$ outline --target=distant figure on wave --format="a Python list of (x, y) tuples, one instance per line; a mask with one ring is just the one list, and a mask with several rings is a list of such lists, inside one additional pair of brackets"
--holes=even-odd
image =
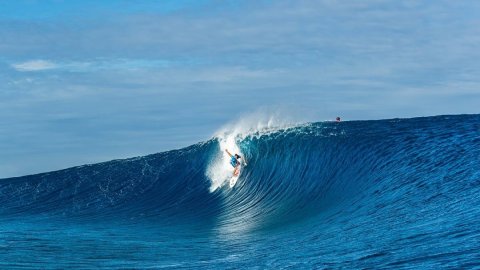
[(341, 118), (340, 117), (336, 117), (336, 122), (340, 122), (341, 120)]
[(230, 157), (231, 157), (230, 164), (234, 167), (233, 176), (237, 176), (239, 175), (241, 162), (240, 163), (241, 156), (237, 154), (233, 155), (227, 150), (229, 149), (225, 149), (225, 150)]

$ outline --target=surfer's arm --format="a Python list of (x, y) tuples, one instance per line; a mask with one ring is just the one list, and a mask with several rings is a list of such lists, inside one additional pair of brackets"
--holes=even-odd
[(230, 157), (234, 157), (232, 155), (228, 150), (229, 149), (225, 149), (225, 150)]

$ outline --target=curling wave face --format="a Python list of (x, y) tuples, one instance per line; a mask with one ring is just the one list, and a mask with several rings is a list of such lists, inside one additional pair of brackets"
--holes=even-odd
[[(328, 122), (220, 133), (211, 140), (182, 149), (141, 157), (82, 166), (54, 172), (0, 180), (0, 216), (6, 218), (37, 216), (91, 222), (125, 220), (158, 224), (164, 228), (179, 228), (183, 226), (195, 226), (196, 234), (215, 239), (233, 237), (244, 244), (269, 249), (267, 242), (249, 242), (254, 234), (256, 239), (263, 239), (266, 231), (275, 236), (286, 248), (272, 247), (274, 253), (256, 261), (272, 267), (282, 266), (280, 257), (292, 258), (291, 248), (298, 248), (308, 266), (322, 267), (321, 260), (337, 261), (351, 267), (366, 265), (394, 266), (393, 261), (408, 264), (408, 259), (423, 254), (427, 264), (433, 267), (438, 263), (446, 263), (478, 255), (479, 245), (474, 239), (480, 235), (480, 228), (477, 220), (480, 215), (480, 156), (479, 115), (463, 115), (374, 121)], [(226, 147), (248, 158), (248, 162), (234, 189), (225, 184), (232, 171), (223, 152)], [(439, 248), (436, 258), (429, 252), (428, 248)], [(408, 247), (411, 251), (399, 252)], [(349, 245), (355, 238), (356, 245)], [(190, 260), (186, 257), (178, 260)]]

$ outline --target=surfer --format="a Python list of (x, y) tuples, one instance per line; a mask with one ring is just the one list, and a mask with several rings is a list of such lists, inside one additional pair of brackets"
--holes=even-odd
[(340, 122), (341, 120), (341, 118), (340, 117), (336, 117), (336, 122)]
[(238, 176), (240, 170), (240, 166), (241, 164), (239, 160), (242, 159), (240, 158), (242, 157), (237, 154), (233, 155), (227, 150), (229, 149), (225, 149), (225, 150), (230, 157), (231, 157), (230, 164), (234, 167), (233, 176)]

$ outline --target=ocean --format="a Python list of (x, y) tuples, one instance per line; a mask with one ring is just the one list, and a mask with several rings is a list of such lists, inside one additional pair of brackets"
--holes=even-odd
[[(86, 269), (128, 268), (133, 269), (348, 269), (376, 268), (413, 269), (480, 268), (480, 115), (456, 115), (367, 121), (321, 122), (275, 127), (263, 127), (227, 130), (207, 140), (185, 148), (139, 157), (80, 166), (52, 172), (0, 180), (0, 268), (63, 269), (69, 268)], [(229, 164), (225, 149), (238, 153), (247, 161), (235, 186), (231, 189), (228, 184), (233, 169)]]

